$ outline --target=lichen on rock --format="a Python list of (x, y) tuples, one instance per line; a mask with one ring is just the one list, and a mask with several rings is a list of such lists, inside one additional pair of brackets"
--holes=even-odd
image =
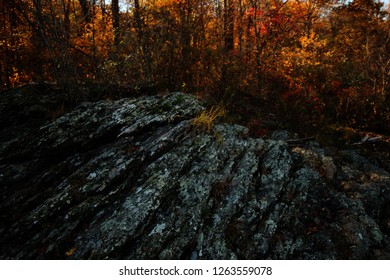
[[(41, 124), (40, 128), (4, 139), (0, 148), (1, 223), (0, 230), (0, 256), (4, 259), (259, 259), (350, 259), (389, 258), (390, 190), (389, 173), (353, 151), (343, 151), (336, 157), (318, 144), (292, 148), (287, 145), (285, 133), (276, 133), (275, 139), (247, 138), (248, 128), (230, 124), (216, 124), (212, 132), (194, 129), (192, 119), (205, 109), (192, 95), (178, 93), (85, 103), (58, 118)], [(2, 123), (6, 123), (7, 114), (2, 114)]]

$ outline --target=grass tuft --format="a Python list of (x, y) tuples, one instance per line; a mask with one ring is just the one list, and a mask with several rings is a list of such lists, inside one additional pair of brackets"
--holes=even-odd
[(195, 128), (199, 128), (204, 129), (209, 132), (210, 132), (214, 122), (219, 118), (225, 115), (226, 111), (225, 110), (222, 106), (218, 106), (214, 107), (214, 106), (207, 110), (204, 111), (193, 120), (193, 125)]

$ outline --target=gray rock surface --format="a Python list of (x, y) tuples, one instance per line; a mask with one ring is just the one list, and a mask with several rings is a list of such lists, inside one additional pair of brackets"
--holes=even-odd
[[(40, 127), (3, 138), (0, 149), (0, 258), (5, 259), (286, 259), (390, 259), (390, 176), (388, 171), (370, 161), (353, 149), (335, 153), (312, 142), (300, 147), (292, 147), (282, 140), (250, 139), (246, 127), (224, 124), (215, 126), (212, 131), (193, 126), (192, 119), (204, 109), (198, 101), (190, 95), (172, 93), (167, 95), (85, 103), (59, 118), (42, 122)], [(3, 113), (1, 122), (6, 123), (7, 116)]]

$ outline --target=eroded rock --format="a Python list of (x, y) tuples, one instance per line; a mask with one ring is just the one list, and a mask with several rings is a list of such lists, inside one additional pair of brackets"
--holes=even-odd
[(276, 140), (254, 139), (247, 137), (248, 129), (237, 125), (216, 125), (211, 132), (193, 127), (192, 119), (205, 108), (192, 96), (180, 93), (172, 93), (167, 95), (86, 103), (38, 129), (12, 137), (3, 142), (0, 149), (1, 222), (0, 233), (0, 256), (4, 259), (195, 259), (348, 259), (389, 258), (390, 190), (390, 174), (354, 151), (345, 151), (336, 156), (316, 144), (293, 148), (288, 146), (283, 137)]

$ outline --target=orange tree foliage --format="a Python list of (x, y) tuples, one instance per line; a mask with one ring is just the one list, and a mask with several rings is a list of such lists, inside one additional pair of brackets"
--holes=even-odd
[(112, 32), (110, 26), (110, 17), (98, 12), (97, 6), (91, 8), (92, 18), (87, 20), (83, 16), (83, 12), (78, 1), (68, 0), (16, 0), (8, 1), (2, 0), (1, 43), (0, 53), (3, 61), (2, 70), (3, 75), (1, 77), (2, 87), (12, 87), (30, 81), (40, 81), (44, 80), (70, 84), (70, 82), (74, 83), (88, 77), (95, 77), (98, 70), (99, 62), (104, 60), (111, 51)]
[(335, 0), (120, 0), (120, 13), (114, 25), (111, 0), (0, 0), (0, 54), (1, 66), (0, 78), (2, 90), (32, 81), (54, 81), (69, 91), (75, 91), (79, 83), (92, 81), (104, 84), (114, 83), (136, 88), (151, 84), (158, 90), (180, 90), (194, 92), (223, 102), (227, 108), (239, 113), (250, 104), (245, 103), (248, 96), (256, 96), (277, 106), (282, 116), (299, 116), (304, 124), (315, 124), (325, 119), (334, 122), (341, 122), (358, 127), (390, 130), (390, 48), (390, 37), (389, 16), (381, 3), (373, 0), (355, 0), (347, 2)]

